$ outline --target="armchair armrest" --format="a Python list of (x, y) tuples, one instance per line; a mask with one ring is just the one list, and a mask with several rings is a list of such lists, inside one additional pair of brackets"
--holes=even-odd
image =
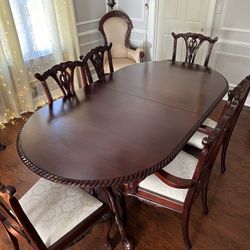
[(178, 177), (175, 176), (168, 173), (162, 169), (153, 174), (155, 174), (161, 181), (162, 181), (166, 184), (172, 187), (177, 188), (184, 189), (192, 187), (195, 183), (196, 182), (190, 179), (185, 179)]
[(144, 49), (142, 48), (132, 49), (128, 48), (128, 58), (133, 60), (137, 63), (143, 62), (144, 53)]

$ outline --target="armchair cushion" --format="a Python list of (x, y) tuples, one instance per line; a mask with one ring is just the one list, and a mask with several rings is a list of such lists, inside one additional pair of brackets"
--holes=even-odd
[[(115, 71), (122, 68), (132, 64), (135, 64), (136, 62), (128, 58), (112, 58), (114, 71)], [(104, 65), (104, 72), (106, 73), (110, 73), (109, 67), (109, 63), (107, 60)]]
[(86, 192), (79, 188), (64, 185), (51, 182), (44, 179), (40, 179), (19, 201), (24, 211), (32, 224), (47, 247), (51, 246), (53, 244), (95, 211), (102, 206), (102, 202), (101, 202)]
[[(188, 189), (180, 189), (171, 187), (161, 181), (156, 175), (152, 174), (139, 183), (139, 187), (150, 191), (163, 196), (168, 197), (174, 200), (181, 201), (179, 202), (184, 202)], [(173, 161), (163, 168), (165, 171), (175, 176), (186, 179), (192, 179), (198, 160), (199, 159), (197, 159), (191, 155), (183, 151), (180, 151), (180, 152)]]

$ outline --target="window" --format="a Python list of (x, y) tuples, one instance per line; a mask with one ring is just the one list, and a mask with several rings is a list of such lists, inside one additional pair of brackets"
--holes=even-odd
[(43, 3), (43, 0), (10, 0), (10, 3), (18, 35), (24, 60), (27, 61), (45, 56), (51, 54), (52, 54), (52, 43), (50, 39), (50, 36)]

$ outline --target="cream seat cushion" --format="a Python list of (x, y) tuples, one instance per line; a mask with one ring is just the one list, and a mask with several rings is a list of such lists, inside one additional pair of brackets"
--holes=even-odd
[(44, 179), (40, 179), (19, 201), (24, 211), (45, 244), (48, 248), (68, 232), (90, 215), (102, 205), (102, 203), (86, 192), (79, 188), (64, 185), (51, 182)]
[[(208, 136), (204, 133), (197, 131), (190, 139), (187, 144), (188, 144), (202, 150), (204, 146), (203, 147), (202, 141), (204, 137), (206, 137)], [(203, 125), (207, 126), (211, 128), (215, 128), (217, 124), (217, 122), (209, 118), (208, 118), (204, 121)]]
[(208, 118), (203, 122), (203, 126), (204, 124), (206, 126), (214, 129), (217, 125), (217, 122), (210, 118)]
[[(135, 64), (136, 62), (128, 58), (112, 58), (114, 71), (118, 70), (124, 67), (128, 66), (132, 64)], [(109, 67), (109, 63), (110, 62), (106, 61), (104, 67), (104, 72), (106, 73), (110, 73)]]
[[(185, 199), (187, 194), (188, 189), (180, 189), (171, 187), (160, 180), (156, 175), (152, 174), (139, 183), (139, 187), (150, 191), (154, 193), (162, 195), (162, 196), (170, 198), (177, 201), (184, 202)], [(182, 178), (188, 179), (192, 179), (198, 160), (196, 158), (189, 154), (184, 151), (180, 151), (180, 152), (173, 161), (163, 168), (165, 171), (175, 176)]]

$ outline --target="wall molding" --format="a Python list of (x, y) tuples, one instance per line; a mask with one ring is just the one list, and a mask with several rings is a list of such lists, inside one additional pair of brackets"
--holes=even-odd
[(219, 39), (217, 43), (219, 44), (226, 45), (241, 47), (248, 48), (250, 49), (250, 43), (248, 42), (244, 42), (235, 40)]
[(223, 26), (222, 25), (221, 30), (226, 31), (238, 32), (245, 33), (250, 33), (250, 29), (246, 29), (234, 28)]
[(99, 33), (99, 30), (95, 29), (94, 29), (87, 31), (78, 33), (78, 37), (87, 36), (85, 35), (90, 35), (94, 34)]
[[(145, 18), (145, 9), (144, 2), (145, 1), (141, 0), (141, 6), (142, 10), (141, 8), (142, 14), (140, 18), (132, 17), (129, 18), (133, 21), (142, 22), (143, 22)], [(119, 9), (119, 0), (117, 0), (116, 9)]]
[(223, 7), (222, 17), (221, 19), (220, 26), (220, 30), (225, 31), (237, 32), (246, 33), (250, 33), (250, 29), (248, 29), (234, 28), (225, 26), (225, 20), (227, 12), (228, 6), (228, 4), (229, 0), (225, 0)]
[(86, 21), (76, 23), (77, 26), (86, 25), (91, 23), (95, 23), (100, 21), (100, 18), (96, 19), (94, 19)]
[(231, 57), (240, 57), (245, 58), (250, 60), (250, 56), (242, 55), (240, 54), (230, 53), (217, 51), (215, 52), (215, 56), (217, 59), (218, 55), (221, 55)]
[(103, 40), (101, 39), (96, 39), (98, 40), (93, 40), (89, 42), (83, 43), (78, 46), (83, 47), (90, 45), (101, 42), (103, 42)]

